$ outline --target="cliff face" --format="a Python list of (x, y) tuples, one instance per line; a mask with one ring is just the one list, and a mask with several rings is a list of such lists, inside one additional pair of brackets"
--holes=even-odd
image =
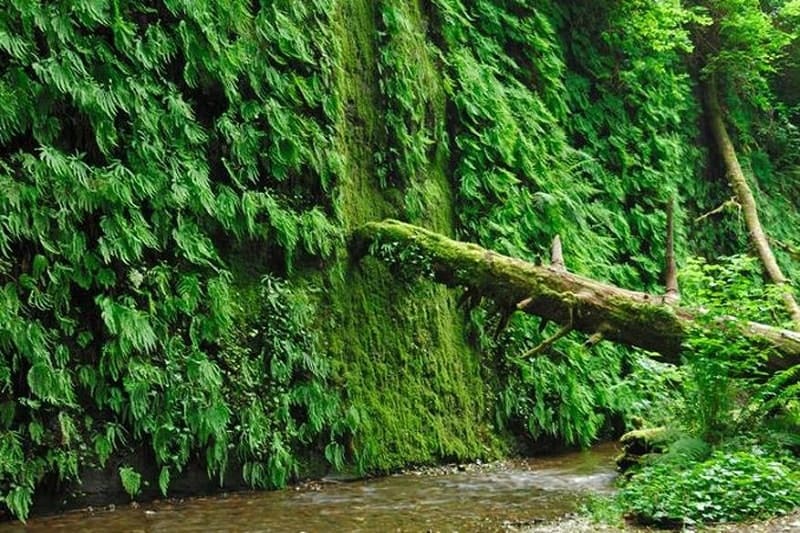
[[(324, 89), (322, 132), (331, 172), (313, 200), (322, 205), (333, 226), (345, 236), (364, 223), (390, 217), (407, 220), (448, 235), (457, 235), (512, 255), (542, 261), (553, 236), (558, 233), (565, 243), (569, 268), (638, 289), (658, 286), (663, 262), (665, 201), (689, 183), (699, 156), (692, 146), (696, 108), (680, 55), (682, 40), (652, 49), (649, 34), (635, 26), (652, 14), (646, 7), (579, 5), (564, 7), (550, 1), (464, 3), (457, 0), (368, 2), (355, 0), (315, 6), (325, 16), (313, 41), (321, 56), (317, 66)], [(316, 353), (331, 369), (318, 383), (338, 395), (345, 423), (333, 426), (325, 452), (369, 470), (388, 470), (404, 464), (498, 454), (509, 446), (511, 434), (587, 443), (609, 425), (608, 413), (623, 416), (625, 407), (605, 390), (619, 379), (625, 352), (604, 346), (594, 360), (577, 365), (537, 361), (530, 365), (495, 355), (522, 353), (543, 334), (531, 320), (515, 318), (502, 339), (492, 339), (504, 310), (479, 305), (468, 313), (456, 308), (454, 295), (423, 280), (388, 269), (369, 258), (354, 265), (341, 241), (318, 263), (300, 256), (288, 278), (295, 291), (309, 296)], [(251, 265), (238, 285), (251, 289), (254, 278)], [(405, 256), (401, 262), (412, 271), (424, 257)], [(256, 268), (260, 275), (274, 271), (275, 265), (264, 259)], [(680, 32), (680, 22), (666, 20), (660, 30)], [(567, 340), (565, 349), (580, 352), (580, 343)], [(252, 319), (252, 309), (241, 310)]]
[[(400, 282), (383, 266), (372, 260), (356, 264), (343, 257), (330, 271), (321, 275), (320, 315), (321, 347), (334, 362), (334, 373), (340, 381), (345, 402), (359, 411), (360, 423), (352, 443), (356, 461), (368, 469), (392, 469), (406, 464), (484, 456), (497, 451), (487, 411), (491, 398), (476, 348), (468, 343), (463, 312), (457, 311), (454, 294), (427, 281)], [(341, 222), (346, 232), (367, 222), (388, 217), (407, 217), (405, 206), (414, 201), (413, 220), (446, 234), (455, 234), (453, 190), (449, 178), (449, 154), (442, 138), (447, 105), (441, 60), (428, 40), (429, 21), (423, 16), (419, 2), (378, 3), (364, 0), (340, 3), (332, 23), (338, 56), (335, 89), (341, 108), (336, 125), (336, 149), (343, 157), (343, 173), (336, 193), (341, 204)], [(402, 182), (391, 162), (380, 159), (396, 157), (391, 120), (407, 120), (406, 116), (391, 118), (390, 102), (385, 98), (386, 89), (399, 81), (380, 56), (401, 50), (408, 53), (409, 83), (416, 83), (424, 99), (414, 118), (414, 127), (438, 130), (439, 138), (431, 138), (418, 162), (412, 184)], [(391, 16), (402, 17), (403, 27), (387, 29)], [(391, 11), (380, 11), (392, 3)]]
[(345, 243), (350, 230), (365, 222), (396, 215), (452, 235), (456, 224), (447, 119), (449, 100), (442, 56), (431, 40), (430, 21), (418, 2), (319, 1), (309, 2), (162, 3), (97, 5), (15, 4), (3, 15), (2, 70), (0, 270), (4, 280), (0, 334), (2, 397), (0, 490), (13, 514), (26, 515), (36, 486), (71, 481), (99, 469), (120, 479), (126, 491), (136, 495), (148, 484), (166, 492), (192, 464), (204, 467), (211, 478), (259, 487), (281, 486), (322, 458), (335, 467), (354, 462), (363, 470), (386, 470), (410, 463), (491, 455), (501, 449), (488, 422), (489, 397), (478, 352), (467, 340), (464, 317), (448, 292), (427, 282), (400, 283), (379, 263), (351, 264)]

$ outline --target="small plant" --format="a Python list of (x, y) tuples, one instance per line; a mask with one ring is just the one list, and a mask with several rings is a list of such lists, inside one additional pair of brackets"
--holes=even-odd
[(589, 495), (583, 502), (580, 508), (580, 512), (588, 517), (593, 523), (600, 524), (604, 524), (622, 527), (624, 524), (623, 516), (624, 510), (621, 503), (617, 497), (605, 495), (606, 496)]
[(129, 495), (133, 499), (140, 493), (142, 482), (141, 474), (129, 466), (119, 467), (119, 474), (122, 485), (124, 489)]
[(669, 462), (658, 462), (636, 473), (618, 495), (619, 500), (627, 511), (642, 522), (663, 525), (707, 523), (725, 521), (739, 521), (752, 518), (760, 518), (788, 513), (800, 504), (800, 475), (770, 457), (744, 452), (728, 453), (717, 451), (709, 459), (684, 470), (676, 469), (674, 464)]
[(432, 279), (434, 275), (433, 267), (430, 257), (425, 251), (415, 244), (403, 244), (396, 242), (389, 242), (373, 246), (370, 252), (383, 261), (390, 267), (394, 275), (398, 280), (410, 283), (420, 278)]

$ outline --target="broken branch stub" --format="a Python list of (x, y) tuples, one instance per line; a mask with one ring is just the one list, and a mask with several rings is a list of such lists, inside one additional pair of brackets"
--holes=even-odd
[(551, 250), (551, 268), (557, 271), (566, 271), (565, 262), (564, 262), (562, 246), (561, 240), (559, 235), (556, 235), (553, 240)]

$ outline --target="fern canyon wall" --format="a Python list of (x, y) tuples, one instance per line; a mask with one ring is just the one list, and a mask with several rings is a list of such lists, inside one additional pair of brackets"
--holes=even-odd
[[(635, 385), (621, 380), (642, 365), (640, 353), (604, 342), (588, 349), (577, 335), (563, 339), (552, 357), (519, 357), (557, 329), (425, 280), (425, 255), (388, 248), (382, 255), (398, 257), (389, 266), (370, 257), (356, 262), (347, 251), (351, 231), (372, 220), (400, 219), (531, 262), (548, 263), (551, 240), (560, 234), (567, 269), (636, 290), (662, 291), (668, 200), (676, 199), (676, 252), (680, 263), (691, 253), (713, 257), (747, 250), (747, 231), (733, 207), (701, 218), (731, 196), (704, 120), (699, 82), (703, 59), (691, 40), (699, 16), (677, 2), (496, 0), (43, 1), (4, 0), (0, 14), (0, 454), (0, 501), (20, 516), (45, 495), (91, 492), (86, 481), (95, 480), (102, 490), (172, 494), (218, 486), (272, 488), (335, 469), (384, 473), (407, 465), (495, 457), (532, 446), (584, 445), (619, 432), (638, 416)], [(733, 94), (722, 94), (723, 106), (733, 110), (734, 136), (747, 148), (739, 157), (759, 193), (764, 223), (786, 247), (775, 250), (790, 279), (796, 191), (783, 179), (799, 162), (772, 156), (797, 143), (797, 117), (789, 107), (760, 123), (759, 110)]]
[[(393, 274), (376, 262), (353, 264), (346, 258), (325, 276), (321, 310), (324, 320), (320, 346), (338, 363), (333, 373), (340, 378), (347, 402), (361, 414), (352, 447), (365, 468), (393, 469), (408, 463), (427, 463), (445, 457), (460, 458), (485, 456), (492, 442), (486, 412), (488, 390), (484, 387), (477, 350), (467, 342), (463, 313), (457, 312), (455, 297), (444, 288), (429, 282), (397, 283)], [(444, 143), (446, 102), (440, 61), (427, 39), (427, 23), (417, 2), (376, 3), (365, 0), (340, 4), (333, 24), (338, 51), (337, 92), (341, 107), (337, 125), (336, 151), (344, 157), (344, 171), (338, 192), (341, 209), (341, 222), (346, 232), (368, 221), (390, 217), (406, 217), (445, 234), (454, 234), (453, 194), (447, 172), (449, 153)], [(405, 79), (392, 79), (397, 57), (401, 60)], [(414, 164), (413, 174), (400, 175), (405, 159)], [(403, 109), (398, 98), (411, 98)], [(405, 92), (395, 100), (386, 95)], [(410, 144), (403, 146), (397, 136), (401, 136)]]

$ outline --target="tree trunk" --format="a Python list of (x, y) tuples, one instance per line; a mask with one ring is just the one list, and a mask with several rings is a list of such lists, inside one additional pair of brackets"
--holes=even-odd
[[(666, 305), (663, 297), (623, 289), (554, 268), (536, 266), (521, 260), (501, 255), (473, 244), (456, 241), (422, 228), (393, 220), (366, 224), (354, 233), (352, 245), (356, 258), (364, 257), (371, 249), (381, 258), (381, 245), (397, 244), (425, 258), (424, 264), (435, 281), (451, 286), (465, 287), (474, 294), (489, 298), (510, 311), (518, 310), (544, 318), (590, 335), (660, 353), (666, 362), (679, 363), (682, 344), (686, 340), (698, 314), (688, 309)], [(772, 353), (764, 365), (771, 371), (786, 369), (800, 362), (800, 333), (755, 323), (721, 319), (715, 322), (720, 330), (727, 330), (729, 325), (735, 328), (731, 335), (741, 335), (768, 344)], [(383, 259), (402, 261), (391, 253)]]
[(786, 291), (783, 295), (784, 304), (794, 324), (796, 329), (800, 329), (800, 309), (793, 295), (791, 286), (778, 265), (760, 221), (754, 196), (747, 182), (737, 157), (735, 149), (726, 129), (717, 93), (716, 80), (713, 78), (705, 83), (707, 109), (711, 128), (721, 157), (725, 165), (727, 177), (732, 188), (742, 209), (751, 242), (755, 248), (765, 270), (770, 279), (774, 284), (785, 287)]
[(674, 251), (674, 206), (675, 202), (672, 196), (666, 208), (667, 222), (666, 250), (665, 259), (665, 303), (672, 304), (676, 304), (680, 299), (679, 288), (677, 274), (677, 266)]

